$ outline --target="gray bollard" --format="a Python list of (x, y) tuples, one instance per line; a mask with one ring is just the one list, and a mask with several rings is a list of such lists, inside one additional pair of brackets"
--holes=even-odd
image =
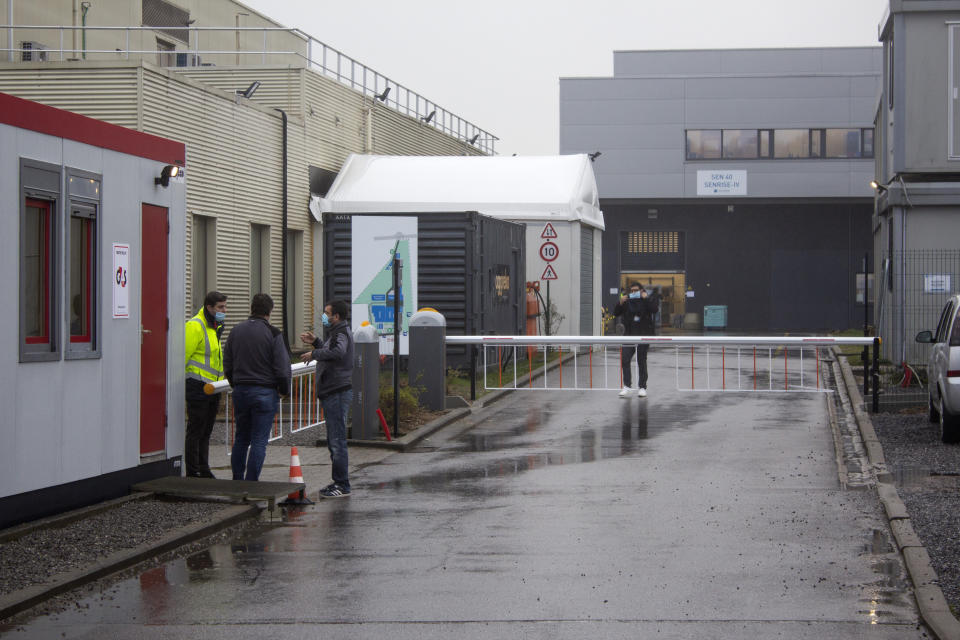
[(354, 333), (355, 355), (353, 375), (352, 426), (353, 430), (352, 437), (356, 439), (375, 439), (381, 429), (377, 411), (379, 400), (379, 342), (376, 330), (372, 325), (359, 327)]
[(421, 406), (430, 410), (437, 411), (445, 409), (446, 383), (445, 334), (446, 324), (444, 316), (433, 309), (421, 309), (412, 315), (409, 325), (409, 360), (408, 365), (409, 385), (422, 389), (419, 398)]

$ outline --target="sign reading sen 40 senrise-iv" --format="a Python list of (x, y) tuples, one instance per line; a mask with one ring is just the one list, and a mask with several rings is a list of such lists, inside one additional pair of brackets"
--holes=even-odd
[(747, 170), (697, 170), (697, 196), (740, 196), (747, 195)]

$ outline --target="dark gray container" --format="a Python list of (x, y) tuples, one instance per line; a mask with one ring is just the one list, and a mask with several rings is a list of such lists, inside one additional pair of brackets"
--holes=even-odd
[[(521, 335), (524, 329), (525, 271), (525, 226), (472, 212), (438, 212), (434, 213), (387, 213), (324, 214), (324, 277), (323, 300), (341, 299), (347, 301), (351, 299), (351, 220), (353, 216), (387, 216), (416, 217), (418, 221), (418, 279), (417, 306), (434, 308), (446, 317), (446, 335)], [(469, 353), (464, 345), (446, 347), (447, 367), (464, 368), (469, 365)]]

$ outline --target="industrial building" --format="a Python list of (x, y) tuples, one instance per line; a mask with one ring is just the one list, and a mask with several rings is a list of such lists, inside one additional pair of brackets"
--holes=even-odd
[(602, 247), (602, 300), (609, 309), (615, 303), (618, 290), (634, 280), (659, 289), (663, 296), (661, 319), (663, 326), (701, 327), (705, 306), (726, 311), (707, 327), (735, 331), (819, 331), (860, 327), (872, 311), (863, 262), (872, 249), (871, 234), (874, 118), (883, 65), (880, 47), (733, 50), (615, 51), (613, 77), (560, 79), (560, 153), (591, 153), (606, 227)]

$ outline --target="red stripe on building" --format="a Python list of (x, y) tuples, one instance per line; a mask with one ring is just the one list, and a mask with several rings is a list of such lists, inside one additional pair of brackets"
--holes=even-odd
[(0, 92), (0, 123), (160, 162), (185, 166), (185, 145), (182, 143), (108, 123), (92, 118)]

